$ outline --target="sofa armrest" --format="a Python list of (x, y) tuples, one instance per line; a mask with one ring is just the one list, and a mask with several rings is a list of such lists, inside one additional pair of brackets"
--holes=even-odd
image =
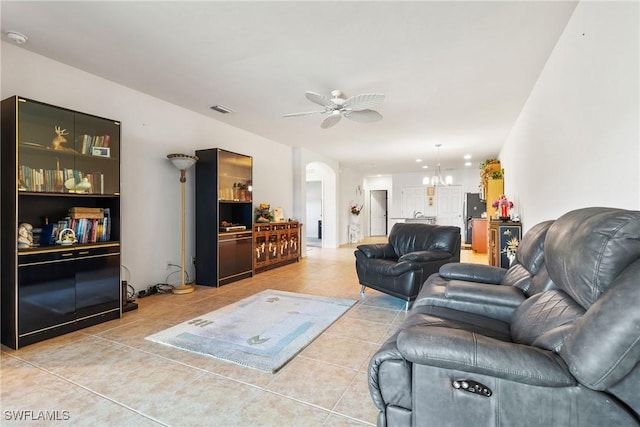
[(396, 340), (398, 331), (392, 336), (374, 353), (369, 362), (369, 392), (374, 404), (379, 410), (384, 411), (387, 406), (391, 405), (407, 409), (411, 409), (411, 365), (402, 356), (396, 346)]
[(390, 244), (386, 243), (387, 244), (369, 244), (361, 245), (357, 246), (357, 250), (361, 251), (367, 258), (378, 258), (393, 259), (398, 258), (393, 248)]
[(452, 254), (446, 251), (415, 251), (406, 254), (402, 256), (398, 259), (399, 262), (404, 261), (425, 262), (442, 260), (447, 259), (452, 257)]
[(469, 282), (465, 281), (451, 280), (445, 288), (445, 297), (459, 301), (482, 304), (506, 306), (515, 309), (525, 300), (525, 296), (520, 289), (513, 286), (496, 286), (492, 284)]
[(463, 330), (443, 327), (418, 325), (409, 327), (400, 332), (397, 339), (397, 348), (404, 358), (413, 363), (486, 375), (526, 384), (549, 387), (559, 387), (574, 386), (576, 382), (559, 356), (552, 352), (535, 347), (507, 342)]
[(451, 263), (441, 267), (439, 271), (440, 276), (452, 280), (461, 280), (491, 284), (499, 284), (508, 270), (498, 267), (480, 264), (466, 263)]

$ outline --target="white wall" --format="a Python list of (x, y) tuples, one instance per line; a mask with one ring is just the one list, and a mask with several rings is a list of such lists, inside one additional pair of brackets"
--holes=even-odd
[(640, 210), (639, 59), (639, 2), (580, 2), (543, 70), (528, 99), (500, 154), (502, 165), (506, 170), (505, 193), (514, 200), (525, 230), (544, 220), (556, 218), (569, 210), (589, 206), (607, 206)]
[[(4, 99), (15, 94), (59, 106), (121, 121), (121, 174), (122, 262), (131, 273), (130, 277), (123, 271), (123, 277), (139, 290), (154, 284), (164, 282), (171, 271), (164, 269), (167, 259), (180, 265), (180, 197), (179, 172), (166, 158), (167, 154), (174, 152), (192, 153), (199, 149), (219, 147), (254, 157), (254, 204), (264, 201), (283, 208), (288, 217), (293, 210), (293, 173), (291, 148), (209, 118), (22, 49), (6, 42), (1, 42), (2, 53), (0, 98)], [(195, 254), (194, 199), (194, 169), (187, 172), (187, 261)], [(173, 283), (179, 282), (179, 274), (173, 274), (169, 281)], [(193, 265), (187, 265), (189, 276), (194, 277)]]

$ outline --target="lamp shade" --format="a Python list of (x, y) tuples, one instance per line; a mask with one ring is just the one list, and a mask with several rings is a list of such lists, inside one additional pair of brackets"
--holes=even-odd
[(185, 170), (193, 166), (198, 159), (198, 157), (196, 156), (184, 154), (178, 154), (175, 153), (167, 155), (167, 158), (171, 161), (174, 166), (180, 170)]

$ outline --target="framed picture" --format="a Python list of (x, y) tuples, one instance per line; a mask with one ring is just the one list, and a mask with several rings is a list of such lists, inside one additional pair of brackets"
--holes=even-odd
[(92, 151), (92, 155), (97, 156), (106, 157), (110, 157), (110, 147), (93, 147)]
[(285, 220), (284, 215), (283, 208), (279, 207), (278, 208), (274, 208), (274, 221), (277, 222), (282, 222)]

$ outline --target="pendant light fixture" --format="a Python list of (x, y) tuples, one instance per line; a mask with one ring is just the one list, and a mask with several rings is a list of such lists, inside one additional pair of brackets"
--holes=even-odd
[(437, 152), (437, 163), (436, 167), (435, 174), (431, 179), (431, 183), (433, 186), (442, 185), (447, 186), (452, 184), (453, 180), (452, 176), (448, 176), (445, 178), (443, 178), (441, 169), (440, 158), (440, 148), (443, 144), (436, 144)]

